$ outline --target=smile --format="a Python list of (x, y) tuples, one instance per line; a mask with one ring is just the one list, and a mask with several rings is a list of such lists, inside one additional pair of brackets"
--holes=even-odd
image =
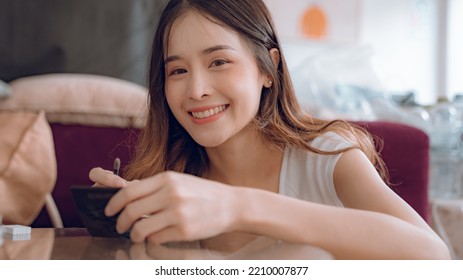
[(214, 116), (215, 115), (219, 114), (225, 110), (228, 106), (229, 105), (221, 105), (216, 107), (201, 111), (194, 112), (190, 112), (190, 113), (194, 118), (198, 119), (202, 119)]

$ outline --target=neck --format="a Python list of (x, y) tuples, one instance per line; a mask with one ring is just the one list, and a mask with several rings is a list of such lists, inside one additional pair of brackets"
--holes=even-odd
[(207, 178), (225, 183), (231, 185), (253, 187), (274, 191), (278, 191), (279, 178), (283, 156), (283, 151), (266, 143), (261, 134), (257, 130), (247, 129), (247, 131), (239, 134), (220, 146), (206, 149), (210, 162), (209, 169), (206, 175)]

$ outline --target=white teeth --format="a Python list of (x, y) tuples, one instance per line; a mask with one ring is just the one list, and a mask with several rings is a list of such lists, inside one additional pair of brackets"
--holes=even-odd
[(225, 110), (226, 106), (224, 105), (222, 105), (214, 108), (199, 112), (192, 112), (193, 117), (197, 118), (198, 119), (206, 118), (220, 113)]

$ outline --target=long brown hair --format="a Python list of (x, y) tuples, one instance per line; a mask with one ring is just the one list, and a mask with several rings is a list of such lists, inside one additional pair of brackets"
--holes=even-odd
[[(170, 0), (163, 12), (155, 33), (151, 52), (150, 67), (148, 79), (149, 93), (148, 105), (149, 109), (147, 124), (140, 137), (135, 156), (125, 171), (126, 179), (130, 180), (144, 178), (166, 170), (172, 170), (201, 176), (208, 167), (208, 158), (204, 148), (195, 142), (177, 121), (170, 110), (165, 97), (165, 71), (164, 58), (167, 47), (170, 30), (175, 20), (188, 11), (194, 10), (213, 22), (238, 33), (254, 55), (258, 66), (261, 72), (271, 75), (273, 83), (272, 87), (263, 89), (259, 110), (253, 122), (268, 143), (280, 148), (295, 147), (323, 154), (339, 153), (355, 147), (361, 149), (375, 166), (383, 178), (386, 178), (386, 167), (376, 151), (372, 137), (363, 129), (341, 120), (327, 121), (314, 118), (302, 111), (297, 101), (284, 57), (270, 14), (262, 0)], [(344, 137), (355, 146), (334, 152), (324, 152), (310, 146), (310, 141), (328, 131), (333, 131)], [(280, 52), (280, 60), (276, 68), (268, 51), (276, 47)]]

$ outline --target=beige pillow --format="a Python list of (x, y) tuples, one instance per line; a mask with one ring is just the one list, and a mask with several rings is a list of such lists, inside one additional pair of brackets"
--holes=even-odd
[(13, 112), (0, 112), (0, 214), (3, 215), (4, 223), (27, 224), (32, 223), (44, 205), (46, 195), (51, 192), (55, 184), (57, 173), (57, 168), (51, 129), (47, 121), (43, 112), (39, 113)]
[(11, 82), (12, 96), (6, 100), (0, 102), (0, 110), (21, 111), (28, 111), (37, 112), (42, 110), (46, 112), (46, 116), (49, 122), (54, 123), (91, 125), (100, 126), (131, 127), (143, 127), (146, 121), (147, 107), (147, 89), (134, 83), (119, 79), (103, 76), (87, 74), (49, 74), (21, 78)]

